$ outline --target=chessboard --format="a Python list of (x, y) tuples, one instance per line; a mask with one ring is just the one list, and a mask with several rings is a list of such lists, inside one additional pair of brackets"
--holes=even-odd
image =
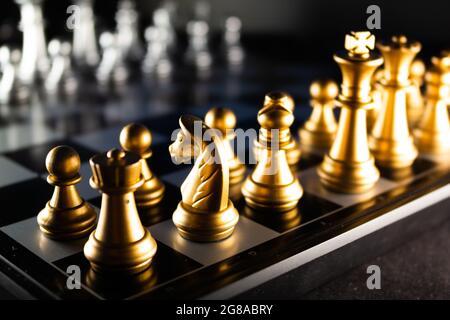
[[(76, 99), (50, 99), (37, 93), (29, 106), (14, 109), (0, 126), (0, 196), (3, 206), (0, 216), (0, 271), (34, 297), (58, 299), (106, 299), (229, 298), (295, 268), (434, 204), (450, 196), (450, 168), (430, 157), (421, 156), (415, 161), (409, 174), (400, 177), (384, 172), (372, 191), (356, 195), (340, 194), (328, 191), (320, 184), (316, 170), (322, 159), (320, 155), (310, 154), (302, 157), (297, 169), (304, 194), (294, 215), (281, 220), (274, 216), (261, 216), (249, 214), (242, 199), (235, 203), (240, 213), (240, 219), (232, 236), (222, 241), (210, 243), (197, 243), (182, 238), (170, 218), (181, 198), (180, 186), (190, 170), (190, 166), (173, 164), (168, 151), (173, 132), (177, 127), (180, 114), (193, 114), (202, 118), (211, 106), (226, 106), (236, 113), (238, 129), (258, 128), (256, 117), (265, 93), (275, 89), (290, 92), (296, 101), (294, 133), (309, 116), (308, 90), (310, 82), (321, 76), (335, 76), (338, 70), (312, 64), (276, 63), (255, 58), (248, 61), (239, 72), (229, 70), (226, 66), (214, 68), (207, 79), (197, 78), (192, 70), (180, 68), (171, 80), (164, 82), (147, 79), (133, 79), (120, 90), (100, 91), (93, 84), (83, 83)], [(82, 250), (87, 238), (65, 242), (51, 240), (41, 233), (35, 217), (52, 195), (53, 187), (46, 183), (45, 157), (51, 148), (58, 145), (69, 145), (79, 153), (82, 163), (80, 172), (83, 180), (77, 187), (82, 197), (99, 210), (101, 195), (89, 186), (90, 170), (88, 160), (94, 155), (119, 146), (119, 133), (123, 126), (131, 121), (148, 126), (153, 135), (151, 169), (166, 183), (165, 199), (149, 214), (140, 218), (157, 242), (158, 250), (149, 271), (136, 277), (135, 281), (103, 281), (92, 272)], [(70, 266), (78, 266), (81, 271), (81, 288), (70, 290), (67, 285)]]

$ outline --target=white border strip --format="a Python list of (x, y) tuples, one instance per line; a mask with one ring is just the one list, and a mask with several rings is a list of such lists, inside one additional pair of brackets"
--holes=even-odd
[(297, 254), (226, 286), (214, 292), (207, 294), (199, 299), (226, 299), (230, 298), (270, 280), (326, 254), (391, 224), (407, 217), (440, 201), (450, 197), (450, 183), (441, 188), (429, 193), (368, 222), (352, 229), (335, 237)]

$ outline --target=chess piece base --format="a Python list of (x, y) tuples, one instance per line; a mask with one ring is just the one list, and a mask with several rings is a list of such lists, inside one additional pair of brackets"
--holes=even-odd
[(218, 241), (227, 238), (232, 234), (239, 219), (239, 214), (230, 199), (228, 202), (228, 206), (225, 210), (218, 212), (204, 212), (196, 210), (195, 208), (189, 207), (182, 202), (180, 202), (173, 215), (172, 219), (181, 236), (186, 239), (201, 242), (205, 242)]
[(289, 230), (301, 224), (302, 217), (297, 207), (293, 209), (287, 211), (281, 212), (275, 212), (267, 210), (265, 211), (255, 210), (247, 205), (244, 208), (244, 215), (256, 221), (263, 221), (277, 228), (284, 230)]
[(296, 207), (303, 194), (303, 190), (297, 178), (296, 178), (290, 183), (285, 185), (263, 184), (255, 182), (252, 178), (252, 176), (249, 176), (242, 187), (242, 193), (248, 206), (257, 210), (268, 210), (278, 212), (282, 212), (290, 210)]
[(410, 166), (414, 161), (417, 158), (418, 152), (414, 144), (412, 136), (400, 141), (392, 140), (387, 140), (380, 138), (374, 137), (372, 134), (369, 138), (369, 146), (372, 153), (376, 160), (376, 162), (379, 166), (389, 168), (402, 168)]
[(37, 219), (38, 223), (41, 230), (47, 237), (59, 240), (68, 240), (81, 238), (89, 234), (95, 226), (96, 220), (96, 211), (84, 200), (80, 205), (74, 208), (67, 208), (61, 209), (50, 206), (50, 202), (47, 202), (46, 207), (39, 212)]
[(301, 148), (305, 151), (309, 152), (313, 151), (317, 151), (321, 153), (324, 153), (330, 149), (332, 145), (335, 138), (335, 132), (318, 131), (314, 132), (304, 129), (306, 128), (301, 128), (299, 131), (300, 142)]
[(124, 245), (123, 243), (117, 244), (110, 243), (108, 244), (98, 240), (95, 235), (96, 231), (92, 232), (87, 243), (84, 245), (84, 254), (89, 261), (93, 270), (100, 273), (135, 274), (146, 270), (150, 265), (157, 250), (157, 245), (155, 241), (148, 230), (144, 229), (144, 235), (140, 240)]
[(138, 208), (146, 208), (155, 206), (160, 203), (164, 196), (165, 188), (164, 184), (155, 176), (145, 182), (142, 187), (141, 187), (134, 193), (136, 204)]
[(420, 129), (419, 127), (414, 130), (414, 135), (416, 139), (416, 144), (418, 149), (422, 152), (435, 155), (447, 154), (450, 153), (450, 129), (446, 132), (439, 132), (441, 133), (432, 132)]
[(333, 159), (329, 155), (325, 155), (324, 160), (318, 169), (318, 174), (323, 185), (330, 190), (341, 193), (362, 193), (367, 191), (373, 187), (378, 180), (380, 176), (378, 169), (376, 168), (374, 158), (370, 157), (366, 162), (345, 162)]

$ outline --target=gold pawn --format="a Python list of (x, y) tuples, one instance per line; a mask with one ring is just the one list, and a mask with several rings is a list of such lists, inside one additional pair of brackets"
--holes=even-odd
[(399, 168), (405, 168), (410, 166), (416, 158), (418, 153), (409, 130), (408, 123), (406, 105), (406, 96), (411, 84), (409, 77), (409, 72), (411, 63), (416, 55), (420, 51), (421, 45), (417, 42), (411, 42), (404, 36), (394, 36), (389, 44), (379, 43), (378, 47), (384, 57), (385, 65), (383, 76), (379, 83), (383, 94), (383, 104), (369, 137), (369, 145), (377, 163), (382, 167), (390, 169)]
[(122, 148), (126, 151), (134, 153), (140, 156), (141, 162), (142, 175), (144, 179), (143, 185), (136, 190), (134, 194), (135, 199), (138, 209), (153, 207), (160, 203), (164, 196), (165, 186), (151, 171), (147, 161), (151, 157), (152, 153), (150, 148), (152, 141), (152, 136), (150, 131), (143, 125), (132, 123), (123, 128), (120, 134), (120, 143)]
[[(295, 105), (293, 98), (288, 94), (284, 92), (272, 92), (265, 95), (264, 101), (263, 105), (276, 104), (282, 105), (289, 110), (292, 114), (294, 113)], [(286, 153), (286, 157), (289, 165), (293, 167), (296, 166), (300, 159), (301, 151), (297, 142), (289, 131), (288, 141), (283, 147)], [(255, 144), (255, 160), (259, 162), (259, 153), (265, 148), (261, 144), (256, 141)]]
[(229, 167), (229, 181), (230, 185), (238, 184), (245, 179), (245, 166), (234, 153), (231, 143), (235, 137), (234, 130), (236, 126), (236, 117), (233, 111), (227, 108), (218, 108), (216, 107), (209, 110), (205, 116), (205, 122), (208, 127), (219, 130), (222, 135), (224, 144), (224, 149)]
[(412, 63), (410, 69), (410, 77), (411, 85), (410, 89), (407, 93), (406, 100), (408, 121), (410, 128), (414, 127), (423, 114), (424, 110), (424, 100), (422, 96), (421, 88), (423, 84), (424, 80), (425, 71), (426, 71), (424, 62), (419, 59), (415, 59)]
[(95, 226), (96, 220), (96, 212), (86, 201), (82, 199), (74, 186), (82, 180), (79, 174), (80, 164), (80, 159), (78, 153), (72, 148), (68, 146), (57, 146), (50, 151), (46, 158), (46, 167), (49, 173), (47, 180), (49, 184), (55, 187), (52, 197), (47, 203), (44, 209), (41, 210), (37, 217), (37, 221), (41, 230), (47, 237), (58, 240), (68, 240), (83, 237), (90, 233)]
[(291, 143), (290, 127), (294, 120), (292, 110), (276, 100), (270, 100), (258, 113), (258, 121), (261, 126), (259, 137), (259, 141), (260, 145), (265, 147), (259, 152), (259, 160), (251, 175), (248, 176), (242, 188), (242, 194), (244, 195), (247, 205), (257, 210), (268, 210), (278, 212), (284, 212), (295, 208), (303, 193), (303, 190), (296, 176), (291, 170), (288, 163), (285, 149), (285, 145)]
[(90, 159), (90, 164), (93, 175), (90, 180), (90, 185), (94, 188), (100, 190), (102, 194), (102, 202), (97, 227), (91, 234), (84, 247), (84, 254), (94, 271), (103, 273), (124, 274), (132, 274), (141, 272), (149, 267), (157, 250), (157, 244), (147, 229), (142, 226), (134, 199), (133, 192), (145, 182), (141, 172), (141, 158), (135, 154), (113, 149), (104, 154), (96, 155)]
[(332, 145), (337, 129), (337, 123), (333, 113), (335, 98), (337, 97), (339, 89), (337, 85), (332, 79), (314, 81), (310, 86), (311, 104), (313, 109), (309, 118), (299, 130), (300, 144), (303, 150), (309, 152), (314, 151), (322, 153), (326, 153)]
[(379, 178), (379, 172), (374, 163), (374, 159), (368, 148), (366, 121), (366, 109), (372, 107), (373, 100), (370, 95), (371, 89), (371, 79), (374, 72), (383, 62), (383, 58), (371, 51), (375, 45), (375, 37), (369, 32), (353, 32), (345, 37), (345, 52), (336, 53), (333, 58), (338, 64), (342, 73), (341, 91), (336, 101), (341, 110), (336, 137), (329, 153), (325, 155), (324, 160), (318, 169), (318, 173), (321, 183), (326, 187), (336, 192), (353, 193), (359, 193), (364, 192), (372, 188)]
[(367, 110), (367, 128), (369, 133), (370, 133), (382, 106), (382, 93), (378, 84), (378, 82), (383, 76), (383, 68), (377, 69), (372, 77), (371, 86), (371, 94), (373, 101), (373, 107)]
[(450, 53), (445, 52), (439, 57), (432, 57), (432, 63), (433, 67), (426, 75), (426, 100), (425, 111), (414, 132), (417, 145), (420, 151), (425, 153), (437, 155), (442, 154), (446, 154), (450, 152), (450, 130), (449, 115), (447, 107), (450, 90)]
[(229, 172), (229, 198), (236, 203), (242, 196), (241, 191), (242, 183), (245, 179), (246, 167), (236, 155), (232, 147), (234, 145), (233, 142), (236, 136), (234, 130), (236, 126), (236, 116), (232, 110), (225, 108), (218, 108), (216, 107), (209, 110), (205, 116), (205, 122), (208, 127), (219, 130), (223, 138), (223, 145), (226, 159), (228, 160)]

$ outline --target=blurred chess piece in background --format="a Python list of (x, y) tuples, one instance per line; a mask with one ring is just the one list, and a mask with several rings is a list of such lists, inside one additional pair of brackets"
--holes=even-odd
[(95, 19), (93, 11), (93, 0), (75, 0), (75, 5), (79, 7), (78, 18), (78, 25), (74, 26), (73, 31), (73, 55), (76, 67), (78, 68), (82, 68), (88, 71), (93, 71), (99, 62), (100, 60), (95, 29)]
[(18, 49), (11, 50), (9, 47), (3, 46), (0, 49), (0, 63), (2, 72), (0, 82), (0, 104), (5, 105), (10, 105), (23, 104), (29, 101), (30, 97), (30, 92), (29, 87), (22, 82), (19, 76), (19, 69), (21, 58), (21, 51)]
[(241, 65), (245, 57), (245, 53), (240, 41), (241, 37), (242, 22), (238, 17), (234, 16), (230, 16), (225, 19), (223, 38), (225, 56), (227, 63), (231, 66)]
[(47, 54), (47, 49), (42, 11), (42, 0), (15, 0), (20, 6), (21, 19), (20, 22), (20, 28), (23, 34), (22, 55), (19, 68), (19, 76), (22, 82), (28, 85), (33, 84), (37, 79), (41, 80), (45, 79), (50, 66), (49, 60)]
[(78, 82), (72, 69), (71, 58), (71, 43), (54, 39), (48, 43), (48, 51), (51, 58), (51, 68), (45, 82), (45, 87), (47, 91), (54, 94), (73, 95), (76, 91), (78, 86)]
[(144, 52), (139, 36), (138, 15), (134, 2), (127, 0), (121, 0), (118, 6), (118, 10), (116, 14), (117, 34), (117, 41), (123, 57), (126, 61), (135, 62), (139, 62), (143, 56)]
[(102, 58), (97, 70), (97, 79), (101, 85), (105, 86), (112, 85), (123, 85), (128, 78), (128, 70), (125, 64), (121, 49), (118, 45), (118, 40), (117, 35), (110, 32), (105, 32), (100, 35), (99, 43), (102, 49)]

